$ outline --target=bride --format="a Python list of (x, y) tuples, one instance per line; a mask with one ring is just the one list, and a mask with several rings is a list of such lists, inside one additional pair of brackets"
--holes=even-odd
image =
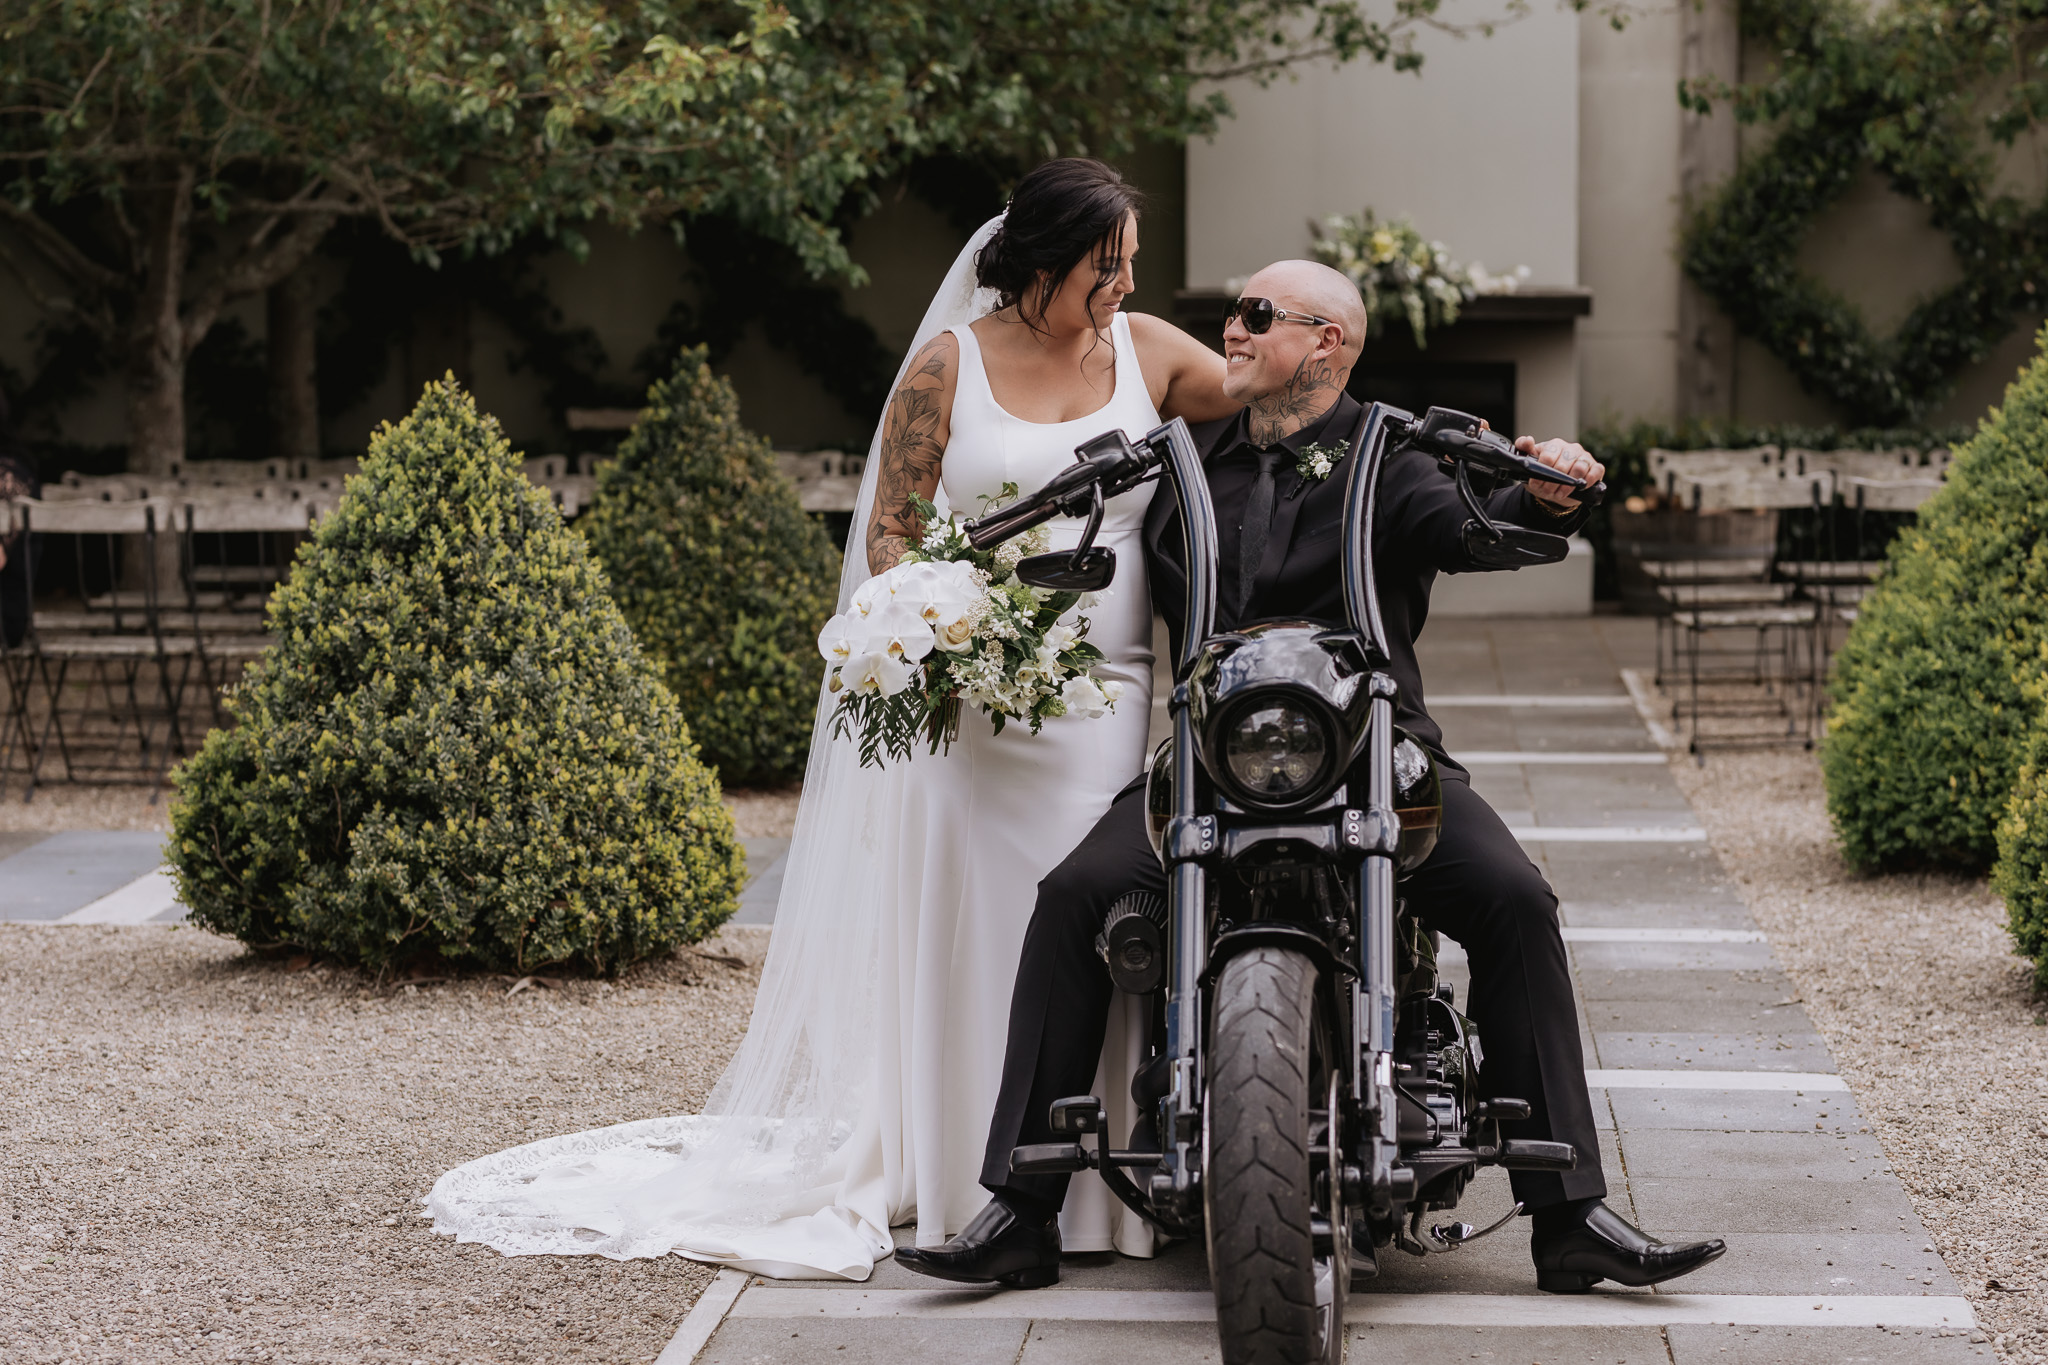
[[(1097, 542), (1120, 551), (1116, 586), (1089, 614), (1100, 676), (1125, 684), (1117, 709), (1101, 719), (1055, 718), (1037, 736), (969, 710), (949, 752), (863, 770), (850, 739), (829, 740), (823, 699), (768, 953), (748, 1033), (701, 1115), (651, 1119), (545, 1140), (472, 1161), (442, 1176), (426, 1200), (438, 1231), (514, 1254), (679, 1255), (777, 1277), (864, 1279), (893, 1246), (889, 1228), (915, 1219), (917, 1243), (933, 1246), (963, 1228), (989, 1198), (977, 1181), (1001, 1068), (1015, 972), (1038, 881), (1079, 841), (1142, 764), (1152, 683), (1151, 610), (1139, 533), (1152, 485), (1111, 501)], [(981, 227), (955, 262), (918, 331), (870, 451), (839, 601), (921, 539), (913, 494), (968, 517), (1011, 484), (1028, 492), (1073, 460), (1075, 445), (1115, 426), (1136, 437), (1168, 415), (1199, 421), (1230, 414), (1220, 357), (1163, 320), (1119, 311), (1133, 288), (1140, 197), (1107, 165), (1068, 158), (1042, 165), (1021, 180), (1005, 213)], [(1075, 1181), (1061, 1219), (1065, 1249), (1151, 1254), (1150, 1232), (1095, 1179)], [(1111, 1027), (1095, 1094), (1125, 1097), (1143, 1031), (1136, 1019)], [(1051, 522), (1052, 546), (1076, 543), (1079, 523)]]

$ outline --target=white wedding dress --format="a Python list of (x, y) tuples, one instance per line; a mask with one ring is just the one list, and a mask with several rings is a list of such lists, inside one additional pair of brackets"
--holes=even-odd
[[(1151, 610), (1139, 529), (1153, 484), (1110, 502), (1098, 542), (1118, 551), (1118, 578), (1109, 596), (1090, 611), (1090, 639), (1107, 657), (1096, 673), (1126, 684), (1115, 712), (1099, 719), (1055, 718), (1037, 735), (968, 710), (950, 753), (862, 770), (849, 740), (827, 741), (823, 706), (750, 1032), (700, 1115), (656, 1118), (544, 1140), (474, 1160), (442, 1176), (426, 1200), (437, 1231), (513, 1254), (595, 1254), (619, 1259), (672, 1254), (785, 1278), (864, 1278), (892, 1246), (889, 1228), (915, 1219), (917, 1242), (930, 1245), (961, 1229), (988, 1199), (978, 1180), (1000, 1074), (1015, 971), (1038, 882), (1079, 842), (1142, 763), (1152, 685)], [(909, 353), (946, 328), (959, 337), (960, 369), (941, 477), (941, 505), (972, 512), (1009, 482), (1029, 492), (1073, 460), (1074, 446), (1114, 426), (1139, 436), (1159, 421), (1137, 365), (1126, 317), (1114, 319), (1115, 393), (1096, 414), (1056, 425), (1022, 421), (995, 403), (969, 322), (993, 304), (972, 286), (971, 256), (997, 225), (992, 220), (959, 256)], [(1152, 1254), (1152, 1232), (1089, 1173), (1075, 1180), (1061, 1222), (1066, 1249)], [(1135, 1121), (1127, 1091), (1144, 1032), (1119, 995), (1097, 1084), (1119, 1136)], [(858, 560), (878, 463), (871, 455), (848, 558)], [(1081, 524), (1061, 519), (1048, 526), (1054, 547), (1075, 544)], [(840, 602), (868, 575), (850, 563)]]

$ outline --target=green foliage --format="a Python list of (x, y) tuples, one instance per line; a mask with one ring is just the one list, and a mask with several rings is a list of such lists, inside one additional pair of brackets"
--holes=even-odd
[(2048, 992), (2048, 725), (2037, 726), (2031, 735), (2012, 796), (1997, 830), (1998, 861), (1991, 882), (2006, 903), (2009, 927), (2018, 953), (2034, 962), (2036, 988)]
[(823, 675), (816, 632), (834, 610), (840, 559), (820, 524), (803, 512), (794, 489), (777, 469), (766, 441), (741, 426), (738, 401), (729, 382), (711, 371), (700, 348), (682, 353), (671, 377), (651, 387), (642, 417), (600, 477), (595, 501), (580, 527), (611, 576), (620, 608), (648, 653), (658, 661), (706, 760), (730, 783), (784, 780), (802, 775)]
[(431, 386), (405, 422), (381, 429), (335, 512), (323, 519), (269, 608), (276, 643), (230, 695), (236, 726), (216, 730), (178, 773), (170, 859), (195, 923), (255, 945), (293, 944), (376, 969), (419, 960), (518, 972), (566, 964), (605, 972), (704, 936), (734, 911), (744, 863), (714, 778), (696, 758), (675, 704), (636, 645), (582, 539), (565, 529), (545, 493), (528, 484), (495, 424), (449, 379)]
[[(1908, 423), (1945, 397), (1958, 370), (1982, 358), (2022, 314), (2038, 312), (2048, 273), (2048, 200), (2026, 204), (1996, 190), (1996, 149), (2035, 127), (2048, 101), (2048, 27), (2033, 0), (1910, 0), (1875, 8), (1845, 0), (1750, 0), (1741, 7), (1744, 36), (1772, 50), (1770, 79), (1735, 89), (1706, 79), (1681, 88), (1681, 101), (1704, 114), (1716, 99), (1731, 100), (1740, 119), (1772, 122), (1779, 130), (1766, 153), (1750, 157), (1685, 229), (1681, 266), (1745, 334), (1760, 341), (1813, 393), (1868, 422)], [(1885, 176), (1894, 190), (1927, 205), (1933, 226), (1949, 234), (1964, 278), (1917, 307), (1888, 341), (1874, 335), (1855, 308), (1798, 268), (1797, 251), (1813, 219), (1846, 191), (1866, 163)]]
[(1865, 868), (1933, 862), (1981, 869), (1995, 856), (1995, 829), (2020, 771), (2026, 740), (2041, 708), (2026, 692), (2048, 645), (2048, 546), (2040, 538), (2048, 517), (2048, 355), (2021, 373), (1975, 437), (1958, 450), (1944, 489), (1922, 510), (1918, 525), (1894, 540), (1884, 574), (1859, 614), (1837, 662), (1828, 739), (1823, 751), (1829, 807), (1848, 860)]
[(1369, 207), (1358, 215), (1334, 215), (1310, 225), (1315, 238), (1311, 248), (1315, 258), (1341, 271), (1358, 286), (1366, 306), (1369, 326), (1384, 334), (1397, 322), (1407, 324), (1419, 350), (1426, 347), (1427, 328), (1454, 325), (1463, 304), (1483, 292), (1511, 292), (1527, 268), (1508, 276), (1491, 276), (1479, 266), (1466, 266), (1453, 261), (1444, 243), (1425, 238), (1408, 217), (1380, 221)]

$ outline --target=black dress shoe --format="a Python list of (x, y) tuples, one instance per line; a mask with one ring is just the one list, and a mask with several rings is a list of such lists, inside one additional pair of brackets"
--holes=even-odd
[[(1720, 1257), (1726, 1249), (1722, 1239), (1688, 1243), (1659, 1243), (1621, 1218), (1598, 1200), (1591, 1200), (1579, 1211), (1561, 1220), (1546, 1220), (1538, 1211), (1538, 1228), (1530, 1244), (1540, 1290), (1557, 1293), (1582, 1293), (1604, 1278), (1633, 1288), (1657, 1284), (1688, 1273)], [(1562, 1225), (1545, 1227), (1551, 1221)]]
[(994, 1283), (1013, 1288), (1040, 1288), (1058, 1283), (1061, 1243), (1057, 1217), (1036, 1226), (1023, 1220), (1000, 1199), (992, 1199), (960, 1233), (939, 1248), (898, 1247), (895, 1252), (896, 1261), (911, 1270), (945, 1280), (966, 1283)]

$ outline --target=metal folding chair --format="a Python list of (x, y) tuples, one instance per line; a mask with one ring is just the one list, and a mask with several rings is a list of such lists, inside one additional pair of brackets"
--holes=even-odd
[[(25, 532), (70, 536), (68, 560), (76, 607), (33, 606), (26, 640), (30, 674), (41, 693), (43, 712), (31, 738), (26, 799), (31, 799), (54, 745), (68, 782), (144, 781), (159, 786), (173, 756), (185, 746), (180, 714), (197, 650), (196, 638), (165, 633), (157, 571), (159, 535), (169, 530), (169, 504), (157, 499), (130, 501), (16, 501), (15, 511)], [(140, 589), (122, 589), (122, 538), (141, 539)], [(30, 595), (35, 600), (38, 572), (31, 562)], [(73, 687), (74, 672), (89, 673), (81, 686)], [(109, 587), (96, 592), (95, 574)]]
[[(1690, 751), (1701, 756), (1706, 748), (1813, 742), (1819, 677), (1816, 627), (1821, 615), (1813, 602), (1796, 600), (1789, 586), (1767, 582), (1770, 565), (1766, 557), (1756, 578), (1738, 585), (1710, 582), (1703, 574), (1669, 587), (1671, 649), (1687, 688), (1685, 708)], [(1826, 509), (1834, 494), (1834, 476), (1826, 471), (1798, 472), (1793, 462), (1778, 459), (1757, 470), (1732, 470), (1682, 481), (1685, 499), (1695, 511)], [(1717, 727), (1713, 734), (1704, 733), (1701, 720), (1732, 721), (1770, 719), (1768, 729)], [(1717, 641), (1732, 635), (1735, 646), (1716, 648)]]

